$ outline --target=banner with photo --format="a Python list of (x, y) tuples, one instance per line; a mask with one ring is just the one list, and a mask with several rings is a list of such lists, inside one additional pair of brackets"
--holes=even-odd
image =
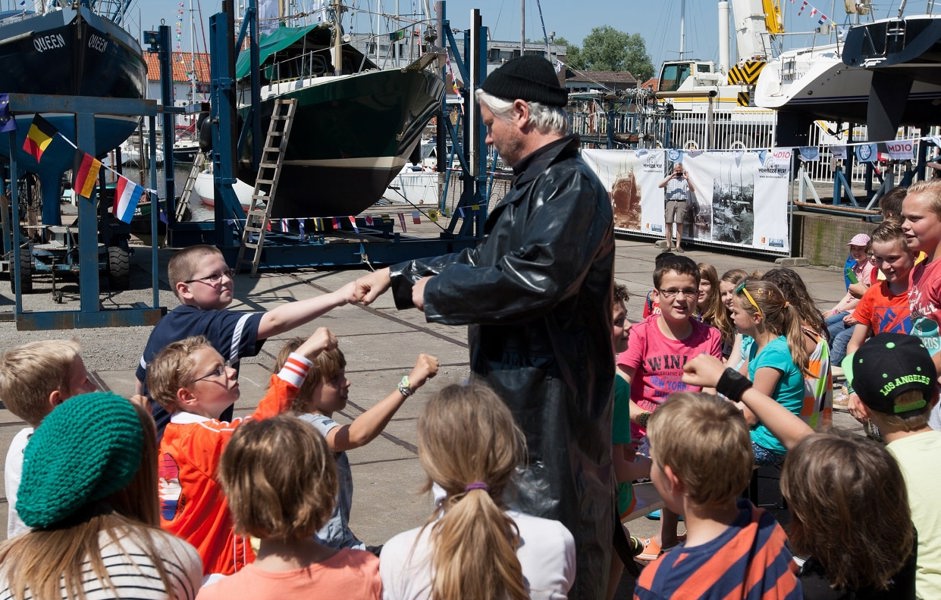
[(664, 193), (658, 186), (664, 177), (666, 155), (664, 150), (608, 150), (586, 149), (581, 151), (583, 157), (611, 194), (614, 212), (615, 229), (659, 235), (663, 235), (664, 209), (663, 203)]
[(615, 214), (615, 229), (659, 236), (664, 232), (664, 191), (659, 185), (676, 162), (682, 162), (693, 188), (683, 238), (783, 254), (790, 252), (788, 202), (790, 171), (794, 150), (788, 147), (756, 152), (711, 152), (663, 150), (583, 150), (582, 155), (610, 192)]

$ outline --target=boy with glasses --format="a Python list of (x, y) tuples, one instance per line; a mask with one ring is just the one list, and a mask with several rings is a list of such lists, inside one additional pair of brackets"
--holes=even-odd
[(315, 359), (320, 353), (337, 348), (336, 337), (327, 328), (319, 328), (291, 353), (278, 373), (271, 376), (268, 391), (251, 416), (231, 422), (220, 420), (222, 413), (233, 405), (240, 393), (234, 370), (203, 336), (190, 337), (170, 344), (155, 357), (148, 371), (147, 381), (154, 399), (171, 415), (158, 448), (158, 486), (161, 528), (193, 544), (202, 559), (204, 575), (220, 574), (230, 575), (253, 561), (255, 556), (248, 538), (235, 534), (226, 498), (216, 476), (223, 451), (237, 428), (248, 419), (265, 419), (288, 411)]
[[(195, 245), (180, 251), (171, 258), (168, 265), (168, 277), (170, 286), (182, 304), (168, 313), (154, 328), (147, 342), (136, 371), (138, 393), (148, 395), (146, 380), (148, 367), (154, 356), (171, 343), (193, 336), (205, 336), (213, 347), (233, 369), (237, 380), (241, 357), (253, 357), (259, 353), (266, 339), (305, 324), (334, 308), (352, 301), (356, 285), (352, 282), (334, 292), (281, 305), (267, 312), (236, 312), (227, 308), (233, 299), (234, 274), (217, 248), (207, 245)], [(159, 436), (169, 420), (169, 415), (157, 404), (151, 404)], [(233, 412), (231, 407), (222, 416), (222, 420), (231, 420)]]
[[(700, 273), (697, 264), (687, 257), (675, 256), (658, 264), (654, 272), (654, 295), (660, 306), (660, 314), (654, 315), (632, 327), (627, 350), (616, 357), (619, 374), (631, 383), (631, 397), (630, 410), (634, 437), (641, 439), (640, 453), (649, 456), (646, 440), (646, 427), (648, 418), (672, 393), (682, 391), (701, 391), (698, 387), (687, 385), (681, 380), (685, 363), (701, 353), (722, 359), (720, 331), (696, 319), (691, 307), (698, 296)], [(667, 549), (677, 544), (677, 514), (665, 509), (662, 513), (660, 542), (653, 538), (647, 540), (645, 551), (638, 558), (653, 561), (661, 552), (661, 548)]]

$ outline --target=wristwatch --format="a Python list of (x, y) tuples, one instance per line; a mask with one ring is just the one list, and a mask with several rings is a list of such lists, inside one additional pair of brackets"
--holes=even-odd
[(412, 395), (414, 391), (411, 387), (410, 382), (407, 375), (403, 376), (398, 385), (398, 390), (401, 395), (406, 398)]
[(651, 414), (650, 412), (644, 412), (637, 416), (636, 421), (637, 425), (641, 427), (646, 428)]

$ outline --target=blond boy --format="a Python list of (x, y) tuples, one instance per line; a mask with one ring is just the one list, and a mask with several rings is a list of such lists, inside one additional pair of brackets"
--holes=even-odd
[(740, 497), (750, 480), (753, 464), (748, 427), (740, 411), (732, 404), (709, 394), (682, 392), (673, 395), (650, 417), (648, 431), (652, 464), (651, 479), (665, 503), (672, 511), (686, 516), (687, 540), (647, 566), (641, 573), (635, 588), (635, 598), (784, 598), (798, 600), (803, 596), (784, 532), (771, 515)]
[(14, 436), (7, 453), (4, 472), (5, 491), (8, 502), (7, 538), (26, 532), (30, 529), (20, 520), (16, 510), (16, 501), (23, 463), (23, 452), (33, 431), (53, 408), (72, 396), (94, 391), (98, 388), (91, 380), (79, 352), (78, 342), (67, 340), (48, 340), (28, 343), (11, 349), (0, 356), (0, 398), (11, 413), (24, 420), (27, 425)]
[[(168, 283), (182, 304), (168, 313), (153, 329), (140, 359), (136, 372), (139, 393), (147, 394), (145, 383), (148, 366), (156, 354), (171, 343), (192, 336), (205, 336), (213, 346), (234, 369), (237, 379), (241, 357), (257, 356), (266, 339), (302, 325), (334, 308), (351, 302), (355, 287), (351, 283), (333, 292), (298, 301), (284, 303), (269, 311), (250, 312), (232, 311), (227, 308), (234, 298), (234, 273), (228, 266), (221, 252), (213, 246), (197, 245), (186, 248), (173, 256), (168, 265)], [(153, 410), (159, 432), (165, 425), (169, 417), (158, 405)], [(223, 417), (230, 420), (232, 412), (227, 412)]]
[[(235, 535), (226, 499), (215, 476), (221, 455), (232, 434), (245, 419), (236, 419), (231, 422), (219, 421), (220, 415), (240, 397), (234, 369), (226, 363), (205, 337), (197, 336), (172, 343), (156, 356), (148, 371), (148, 384), (154, 399), (170, 413), (170, 421), (166, 427), (158, 449), (158, 473), (162, 528), (193, 544), (200, 554), (205, 574), (232, 574), (254, 560), (254, 553), (246, 537)], [(328, 329), (320, 328), (292, 353), (279, 373), (272, 375), (267, 393), (249, 419), (264, 419), (288, 410), (315, 357), (323, 351), (336, 347), (336, 339)]]

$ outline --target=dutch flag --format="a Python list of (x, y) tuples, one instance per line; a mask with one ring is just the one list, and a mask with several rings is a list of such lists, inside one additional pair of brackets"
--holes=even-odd
[(143, 187), (134, 183), (123, 176), (119, 176), (116, 186), (115, 193), (115, 201), (113, 211), (114, 216), (125, 223), (130, 223), (134, 214), (136, 208), (143, 194)]

